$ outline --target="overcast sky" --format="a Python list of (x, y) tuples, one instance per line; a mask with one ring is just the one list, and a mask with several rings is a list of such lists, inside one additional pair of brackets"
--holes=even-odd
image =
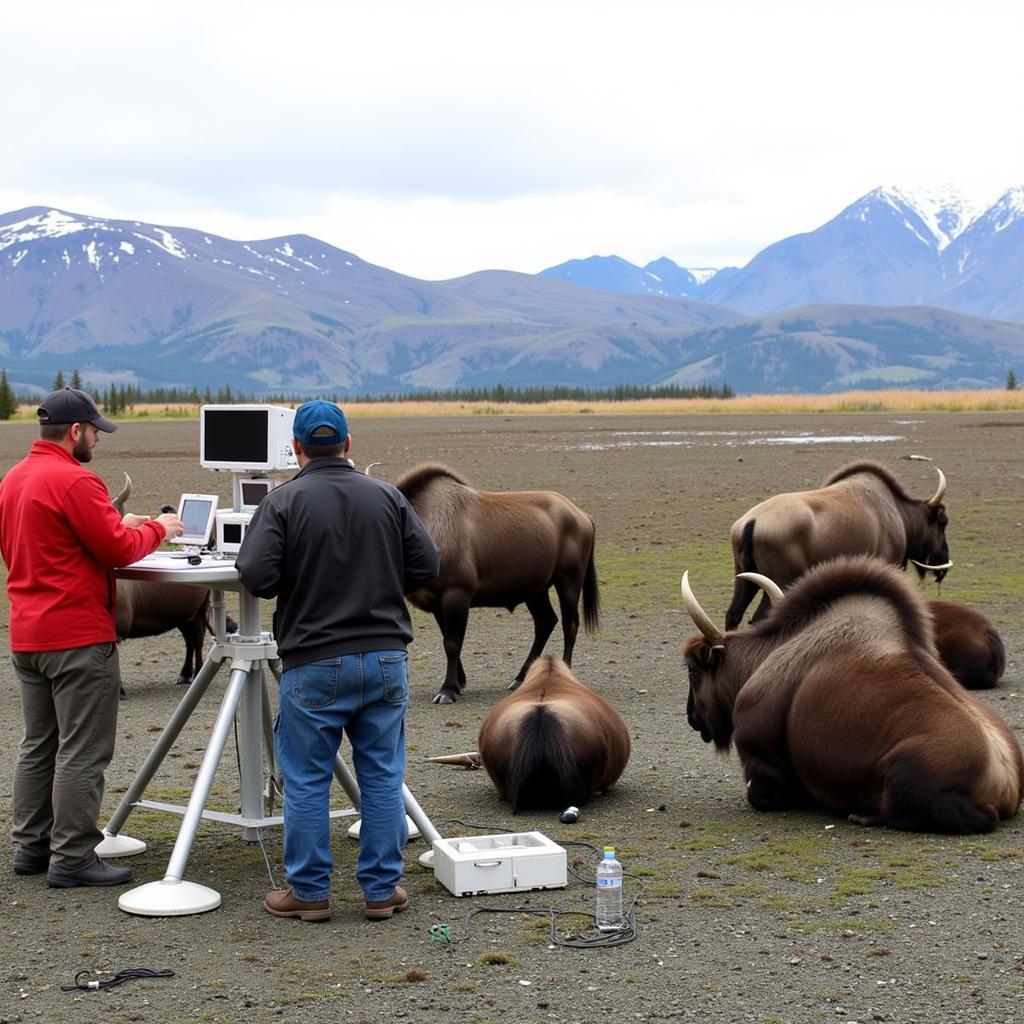
[(1024, 182), (1024, 4), (1017, 0), (792, 0), (544, 0), (399, 0), (129, 3), (36, 0), (34, 4), (4, 4), (0, 16), (0, 133), (0, 212), (41, 204), (83, 213), (199, 228), (240, 240), (306, 232), (390, 269), (425, 278), (445, 278), (492, 267), (534, 272), (571, 258), (615, 254), (641, 265), (664, 254), (688, 267), (742, 265), (768, 243), (818, 226), (878, 184), (931, 188), (950, 182), (979, 202)]

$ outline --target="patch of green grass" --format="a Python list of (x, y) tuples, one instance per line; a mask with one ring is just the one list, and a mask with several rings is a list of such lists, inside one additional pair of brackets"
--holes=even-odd
[(697, 889), (690, 893), (690, 899), (699, 904), (704, 906), (711, 907), (726, 908), (734, 906), (733, 901), (723, 894), (710, 889)]
[(476, 966), (518, 966), (519, 960), (511, 950), (494, 948), (482, 950), (476, 957), (475, 962)]

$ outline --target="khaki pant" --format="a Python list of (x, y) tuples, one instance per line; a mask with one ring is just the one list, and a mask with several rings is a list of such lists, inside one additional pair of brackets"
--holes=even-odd
[(80, 648), (48, 652), (12, 653), (12, 663), (20, 682), (25, 729), (15, 772), (12, 807), (12, 836), (18, 847), (27, 854), (51, 858), (51, 867), (70, 873), (92, 864), (95, 846), (103, 839), (97, 824), (104, 788), (104, 772), (114, 752), (120, 684), (118, 650), (114, 642)]

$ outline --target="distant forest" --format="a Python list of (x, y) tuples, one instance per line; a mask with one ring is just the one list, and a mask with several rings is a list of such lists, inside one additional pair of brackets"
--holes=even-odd
[[(136, 405), (197, 406), (204, 404), (232, 404), (247, 403), (296, 405), (312, 397), (325, 398), (342, 405), (349, 403), (452, 402), (481, 402), (533, 404), (563, 400), (576, 401), (632, 401), (646, 399), (730, 399), (735, 395), (730, 385), (686, 387), (676, 385), (646, 386), (624, 385), (600, 389), (560, 385), (547, 387), (509, 387), (499, 384), (489, 388), (471, 388), (380, 394), (321, 393), (314, 396), (307, 394), (250, 394), (227, 387), (211, 390), (160, 387), (145, 389), (130, 385), (111, 385), (105, 389), (97, 389), (83, 382), (77, 369), (67, 381), (59, 371), (53, 383), (53, 390), (69, 385), (89, 392), (107, 414), (116, 415), (132, 411)], [(16, 396), (10, 386), (5, 369), (0, 376), (0, 419), (9, 419), (21, 404), (33, 404), (38, 396)]]

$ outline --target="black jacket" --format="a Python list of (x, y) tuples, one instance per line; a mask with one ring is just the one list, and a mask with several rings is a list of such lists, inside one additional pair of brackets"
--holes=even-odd
[(435, 579), (439, 568), (438, 553), (425, 528), (403, 495), (391, 484), (356, 471), (346, 459), (322, 456), (309, 461), (295, 477), (272, 490), (261, 502), (247, 530), (236, 561), (241, 582), (250, 593), (261, 598), (278, 597), (273, 628), (284, 669), (345, 654), (381, 650), (404, 650), (413, 635), (404, 595)]

